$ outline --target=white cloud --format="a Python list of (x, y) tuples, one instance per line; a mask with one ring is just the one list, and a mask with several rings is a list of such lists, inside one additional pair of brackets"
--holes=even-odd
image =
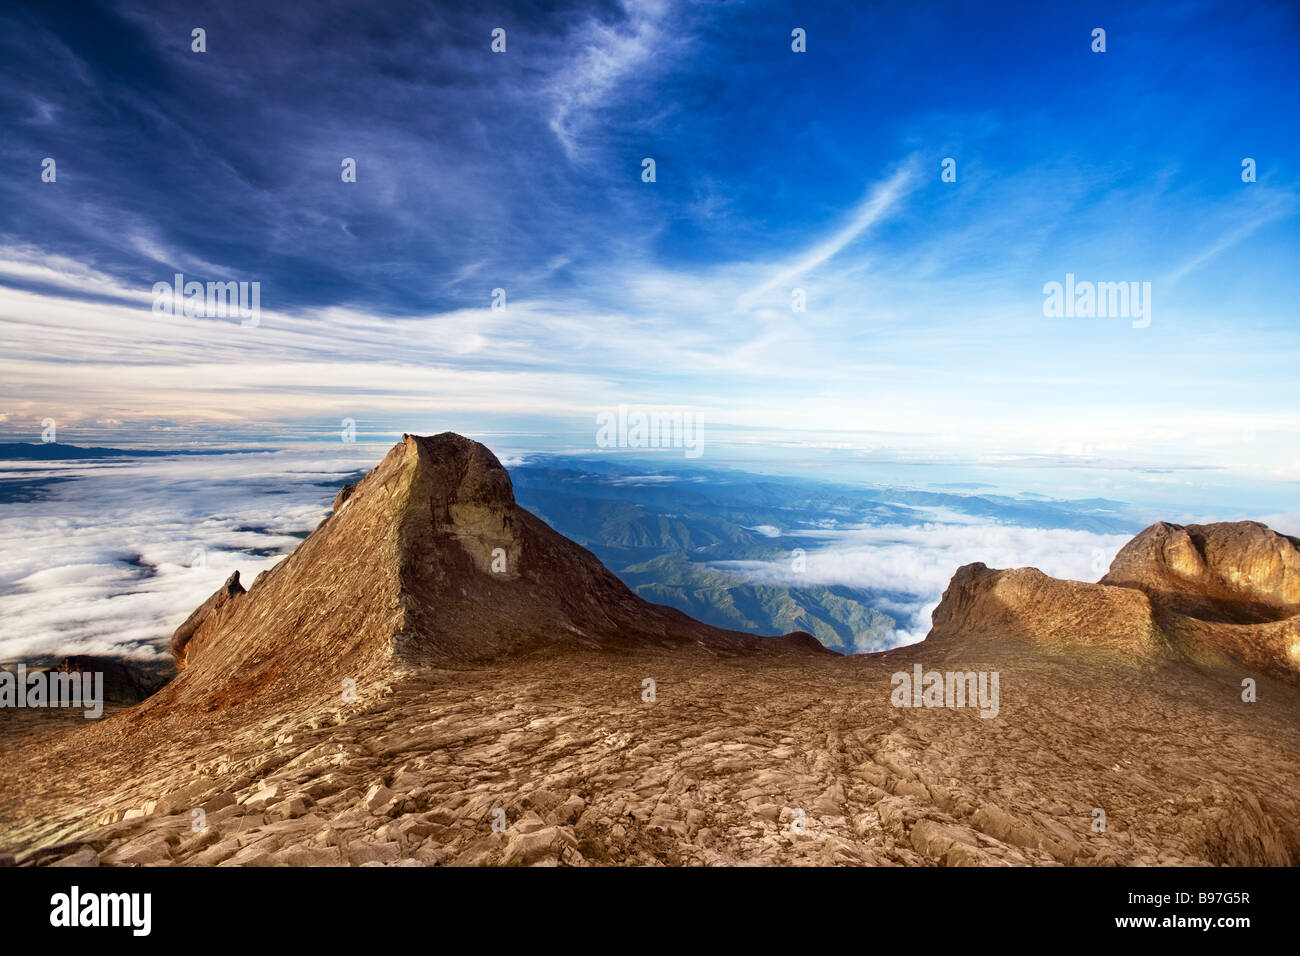
[(48, 285), (74, 292), (140, 302), (153, 300), (149, 290), (127, 287), (105, 273), (66, 257), (48, 254), (31, 246), (0, 247), (0, 278)]
[(315, 527), (331, 505), (333, 489), (324, 485), (371, 464), (382, 450), (357, 444), (348, 451), (286, 452), (121, 460), (106, 462), (3, 463), (0, 478), (74, 478), (48, 487), (46, 500), (0, 505), (0, 617), (6, 624), (0, 639), (0, 661), (30, 659), (36, 655), (109, 654), (148, 660), (166, 655), (171, 632), (237, 569), (246, 585), (298, 544), (299, 535)]
[(778, 288), (788, 297), (792, 285), (802, 276), (820, 266), (837, 254), (887, 214), (913, 186), (915, 175), (914, 162), (908, 161), (886, 180), (873, 186), (868, 193), (858, 204), (845, 224), (829, 236), (778, 268), (776, 272), (761, 284), (742, 296), (738, 304), (741, 310), (748, 310)]
[(565, 67), (558, 70), (549, 89), (553, 104), (550, 126), (570, 161), (581, 159), (585, 135), (592, 121), (592, 112), (607, 102), (623, 82), (646, 82), (645, 72), (669, 54), (667, 48), (676, 42), (665, 21), (670, 4), (655, 0), (626, 0), (622, 6), (626, 21), (614, 25), (595, 19), (589, 20), (577, 35), (567, 38), (565, 42), (581, 46), (578, 55)]
[(1212, 242), (1184, 262), (1164, 280), (1170, 288), (1211, 260), (1244, 240), (1265, 226), (1291, 215), (1295, 206), (1294, 197), (1288, 193), (1269, 193), (1270, 205), (1265, 208), (1258, 208), (1250, 212), (1242, 219), (1226, 229)]

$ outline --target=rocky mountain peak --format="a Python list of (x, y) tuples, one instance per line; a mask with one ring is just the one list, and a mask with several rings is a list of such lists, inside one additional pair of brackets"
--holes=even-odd
[(403, 434), (402, 454), (411, 460), (412, 466), (422, 483), (427, 480), (427, 490), (434, 504), (448, 509), (471, 506), (509, 508), (515, 505), (512, 483), (506, 470), (486, 446), (450, 431), (429, 437)]
[(808, 635), (763, 639), (702, 624), (675, 610), (639, 599), (593, 555), (517, 505), (508, 473), (489, 448), (455, 433), (425, 437), (406, 434), (368, 475), (338, 493), (334, 511), (286, 558), (243, 590), (237, 572), (178, 629), (171, 644), (181, 676), (157, 699), (217, 710), (262, 695), (337, 695), (341, 680), (382, 680), (415, 667), (481, 660), (524, 649), (637, 646), (707, 647), (716, 653), (807, 653)]

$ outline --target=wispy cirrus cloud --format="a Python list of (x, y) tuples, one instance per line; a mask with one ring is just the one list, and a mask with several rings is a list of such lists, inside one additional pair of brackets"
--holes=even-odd
[(1292, 193), (1270, 190), (1262, 202), (1253, 203), (1246, 212), (1237, 214), (1238, 221), (1227, 226), (1221, 234), (1206, 246), (1195, 253), (1167, 276), (1164, 283), (1171, 288), (1224, 252), (1236, 246), (1267, 226), (1295, 215), (1297, 210), (1296, 196)]
[[(312, 9), (239, 1), (204, 12), (208, 53), (190, 51), (191, 13), (125, 0), (66, 19), (28, 7), (0, 12), (0, 160), (17, 174), (0, 179), (0, 413), (13, 421), (116, 419), (125, 438), (156, 426), (219, 421), (261, 436), (363, 415), (399, 431), (420, 410), (451, 425), (467, 416), (535, 416), (534, 430), (582, 439), (595, 407), (630, 401), (691, 406), (719, 425), (916, 457), (1007, 462), (1054, 455), (1240, 469), (1285, 481), (1299, 470), (1295, 223), (1269, 204), (1296, 180), (1292, 131), (1262, 118), (1287, 114), (1283, 80), (1296, 77), (1282, 13), (1267, 9), (1214, 26), (1221, 52), (1207, 62), (1199, 33), (1155, 6), (1122, 15), (1158, 58), (1092, 57), (1059, 10), (917, 19), (911, 10), (846, 4), (799, 11), (810, 51), (792, 52), (786, 15), (750, 6), (580, 2), (479, 12), (446, 5)], [(1041, 288), (1068, 273), (1097, 280), (1153, 279), (1157, 319), (1144, 336), (1120, 322), (1044, 319)], [(151, 315), (148, 290), (177, 270), (196, 280), (261, 282), (263, 317), (258, 329)], [(1262, 157), (1260, 183), (1246, 185), (1207, 141)], [(1279, 83), (1249, 82), (1232, 65), (1272, 70)], [(1108, 116), (1105, 128), (1078, 136), (1079, 116)], [(41, 183), (37, 162), (57, 157), (59, 181)], [(508, 53), (491, 53), (491, 29), (508, 29)], [(1181, 123), (1189, 90), (1196, 90), (1197, 124)], [(640, 160), (658, 159), (658, 181), (641, 182)], [(1151, 61), (1170, 72), (1157, 87), (1142, 78)], [(357, 183), (340, 181), (342, 158), (357, 160)], [(940, 161), (956, 158), (957, 182), (940, 180)], [(793, 285), (806, 289), (807, 311), (791, 311)], [(159, 144), (155, 161), (141, 163), (139, 143)], [(494, 288), (509, 297), (504, 313), (490, 310)], [(992, 47), (1019, 70), (990, 67)]]
[(673, 20), (674, 5), (666, 0), (626, 0), (621, 5), (622, 19), (609, 21), (595, 17), (586, 20), (565, 38), (564, 45), (576, 51), (570, 62), (556, 73), (547, 90), (553, 104), (549, 125), (570, 161), (582, 160), (589, 130), (600, 121), (595, 114), (602, 108), (608, 108), (612, 97), (624, 83), (644, 87), (658, 71), (664, 69), (688, 44), (685, 25)]
[(915, 185), (919, 173), (915, 156), (901, 164), (899, 169), (882, 182), (874, 184), (852, 211), (846, 223), (808, 249), (801, 252), (793, 260), (781, 264), (773, 275), (741, 296), (737, 306), (742, 310), (748, 310), (776, 290), (789, 294), (790, 286), (834, 257), (890, 212)]

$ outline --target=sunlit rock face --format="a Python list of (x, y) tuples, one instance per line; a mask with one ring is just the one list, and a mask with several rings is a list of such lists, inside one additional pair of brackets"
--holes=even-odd
[(1257, 522), (1240, 522), (1182, 526), (1160, 522), (1144, 530), (1119, 552), (1102, 583), (1140, 588), (1150, 594), (1154, 601), (1181, 608), (1196, 617), (1220, 613), (1238, 617), (1276, 619), (1300, 613), (1300, 540), (1278, 533)]

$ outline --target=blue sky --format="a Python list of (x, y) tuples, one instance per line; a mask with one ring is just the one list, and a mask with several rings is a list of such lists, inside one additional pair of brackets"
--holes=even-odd
[[(1300, 14), (1294, 4), (688, 4), (667, 2), (443, 7), (436, 4), (112, 4), (74, 12), (5, 7), (0, 22), (0, 433), (12, 440), (37, 440), (45, 417), (59, 422), (61, 440), (107, 444), (329, 438), (351, 417), (367, 437), (446, 428), (538, 447), (591, 448), (596, 414), (624, 403), (692, 408), (714, 441), (812, 461), (827, 448), (864, 460), (925, 461), (986, 468), (1042, 463), (1129, 469), (1217, 469), (1275, 501), (1300, 483), (1300, 248), (1297, 141)], [(151, 287), (178, 272), (193, 280), (260, 282), (260, 323), (153, 314)], [(1082, 280), (1151, 282), (1152, 322), (1043, 315), (1043, 286), (1070, 273)], [(357, 182), (340, 181), (342, 158), (357, 160)], [(506, 53), (490, 52), (492, 28), (506, 29)], [(793, 28), (807, 30), (807, 53), (791, 52)], [(641, 182), (642, 158), (656, 159), (656, 182)], [(1257, 161), (1257, 182), (1241, 182), (1243, 158)], [(43, 158), (56, 159), (57, 181), (41, 182)], [(191, 52), (193, 28), (205, 29), (207, 52)], [(1090, 51), (1095, 27), (1106, 29), (1106, 53)], [(956, 183), (939, 178), (945, 157), (957, 161)], [(506, 311), (491, 312), (492, 289), (506, 289)], [(805, 290), (807, 312), (791, 311), (792, 289)]]

